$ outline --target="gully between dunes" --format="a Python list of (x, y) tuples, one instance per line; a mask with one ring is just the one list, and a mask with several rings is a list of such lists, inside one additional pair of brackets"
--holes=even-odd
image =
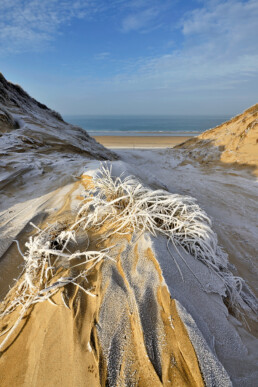
[(255, 127), (254, 120), (255, 106), (246, 112), (246, 121), (243, 115), (223, 125), (229, 129), (246, 123), (249, 129), (238, 146), (242, 156), (226, 165), (222, 156), (229, 143), (208, 145), (209, 160), (194, 157), (194, 150), (205, 149), (199, 137), (195, 146), (185, 142), (184, 149), (144, 150), (122, 150), (114, 153), (100, 145), (81, 129), (65, 123), (59, 115), (33, 99), (18, 86), (8, 82), (0, 76), (0, 190), (0, 298), (0, 386), (225, 386), (254, 386), (257, 379), (257, 331), (256, 326), (257, 304), (255, 284), (255, 229), (257, 188), (253, 175), (239, 166), (242, 162), (256, 169), (255, 157), (244, 157), (248, 144), (252, 147)]

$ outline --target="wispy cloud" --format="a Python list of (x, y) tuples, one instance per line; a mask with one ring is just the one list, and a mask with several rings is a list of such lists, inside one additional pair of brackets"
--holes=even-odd
[(91, 19), (100, 14), (105, 17), (105, 13), (110, 12), (111, 17), (116, 21), (117, 29), (124, 32), (137, 31), (152, 29), (157, 25), (158, 17), (162, 12), (165, 3), (161, 6), (157, 6), (157, 0), (152, 0), (148, 1), (144, 0), (111, 0), (107, 1), (103, 0), (0, 0), (0, 53), (6, 53), (10, 52), (15, 53), (27, 51), (40, 51), (50, 45), (62, 31), (62, 27), (66, 27), (74, 19)]
[(162, 17), (167, 9), (172, 7), (167, 0), (165, 0), (162, 2), (155, 0), (148, 0), (150, 1), (142, 0), (137, 1), (133, 0), (129, 0), (124, 4), (124, 8), (128, 13), (122, 18), (121, 23), (121, 30), (126, 33), (133, 31), (148, 32), (152, 30), (162, 26)]
[(59, 32), (62, 25), (69, 22), (74, 18), (84, 18), (98, 12), (102, 5), (95, 0), (73, 0), (69, 1), (65, 0), (1, 0), (0, 5), (0, 50), (7, 52), (9, 51), (14, 52), (39, 50), (53, 39)]
[[(203, 3), (203, 7), (188, 13), (178, 22), (178, 28), (183, 37), (182, 47), (176, 49), (172, 46), (167, 48), (167, 54), (159, 56), (138, 59), (128, 63), (120, 73), (109, 81), (118, 88), (125, 89), (168, 89), (176, 91), (189, 90), (202, 90), (206, 89), (215, 90), (233, 89), (244, 83), (253, 82), (252, 80), (257, 78), (258, 72), (258, 43), (257, 39), (258, 33), (258, 2), (253, 0), (245, 1), (228, 0), (230, 1), (214, 0)], [(134, 27), (133, 23), (129, 23), (129, 27)]]
[[(180, 8), (180, 1), (161, 0), (0, 0), (0, 53), (9, 50), (13, 52), (36, 50), (54, 43), (55, 38), (63, 31), (63, 27), (68, 25), (75, 19), (97, 19), (103, 23), (107, 20), (114, 27), (106, 41), (100, 41), (99, 34), (91, 43), (92, 53), (87, 70), (82, 64), (76, 74), (72, 63), (71, 71), (64, 84), (69, 83), (71, 90), (76, 90), (75, 97), (80, 89), (82, 104), (86, 90), (89, 95), (96, 94), (99, 99), (104, 95), (117, 94), (117, 100), (107, 97), (109, 103), (119, 104), (122, 95), (134, 95), (128, 103), (140, 110), (139, 101), (153, 101), (152, 107), (160, 106), (160, 101), (163, 97), (162, 106), (168, 106), (181, 95), (183, 102), (191, 93), (193, 101), (204, 96), (209, 99), (215, 94), (222, 98), (226, 94), (232, 98), (239, 95), (257, 96), (258, 78), (258, 5), (257, 0), (198, 0), (196, 8), (183, 14), (185, 8)], [(141, 35), (141, 42), (153, 43), (151, 38), (155, 37), (155, 50), (145, 50), (141, 57), (136, 57), (136, 53), (141, 51), (134, 48), (129, 40), (133, 31), (133, 44), (137, 43), (136, 33), (150, 32), (150, 35)], [(179, 4), (180, 17), (174, 17), (172, 4)], [(156, 36), (152, 31), (157, 28), (162, 28)], [(115, 44), (109, 44), (113, 36)]]
[[(122, 22), (122, 31), (125, 32), (144, 30), (149, 29), (147, 28), (153, 27), (153, 22), (156, 21), (157, 17), (158, 16), (160, 11), (156, 8), (148, 8), (142, 11), (133, 13), (125, 17)], [(156, 24), (155, 22), (154, 25)]]
[(110, 56), (110, 52), (102, 52), (100, 53), (99, 53), (95, 55), (95, 59), (100, 60), (104, 60), (109, 58)]
[(226, 46), (230, 53), (232, 50), (251, 51), (253, 52), (257, 46), (258, 18), (258, 2), (255, 0), (242, 1), (238, 0), (229, 0), (225, 1), (213, 0), (209, 0), (204, 7), (194, 10), (186, 15), (181, 22), (182, 31), (185, 37), (190, 40), (193, 37), (203, 43), (209, 40), (216, 44), (218, 52), (223, 51)]

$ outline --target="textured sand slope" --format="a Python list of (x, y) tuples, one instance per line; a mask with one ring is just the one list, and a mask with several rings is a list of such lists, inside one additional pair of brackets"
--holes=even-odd
[(48, 174), (55, 169), (59, 172), (58, 167), (66, 161), (73, 162), (80, 157), (87, 159), (114, 159), (116, 156), (97, 142), (87, 134), (85, 130), (66, 123), (59, 114), (51, 110), (46, 106), (38, 102), (27, 94), (22, 88), (7, 81), (0, 72), (0, 183), (0, 190), (7, 187), (12, 184), (25, 181), (27, 183), (31, 177), (43, 177), (44, 174)]
[[(164, 251), (154, 248), (151, 240), (147, 234), (132, 233), (125, 236), (114, 235), (97, 243), (98, 238), (110, 227), (104, 225), (95, 232), (91, 232), (89, 249), (110, 248), (110, 259), (104, 259), (87, 275), (87, 279), (80, 282), (81, 289), (72, 284), (63, 287), (51, 298), (51, 302), (45, 301), (29, 309), (18, 327), (2, 349), (0, 364), (1, 385), (42, 386), (69, 386), (73, 385), (80, 386), (147, 386), (151, 385), (178, 386), (201, 386), (205, 383), (209, 386), (230, 386), (231, 382), (223, 367), (207, 344), (202, 334), (193, 321), (191, 323), (191, 340), (189, 336), (189, 317), (178, 301), (173, 300), (158, 261), (160, 252), (163, 256)], [(91, 177), (83, 176), (80, 183), (75, 183), (63, 197), (63, 204), (46, 219), (48, 223), (58, 219), (62, 225), (69, 225), (78, 210), (78, 204), (83, 197), (87, 199), (87, 190), (92, 187)], [(69, 252), (85, 250), (88, 235), (81, 230), (78, 236), (76, 245), (69, 245)], [(1, 320), (1, 332), (8, 330), (16, 320), (19, 313), (19, 308)], [(15, 292), (21, 284), (23, 276), (10, 293), (8, 304), (15, 296)], [(70, 272), (69, 265), (62, 276), (74, 274), (73, 268)], [(85, 294), (83, 289), (89, 290), (95, 297)], [(40, 227), (47, 225), (45, 219)], [(1, 342), (6, 337), (5, 333), (1, 338)], [(184, 319), (188, 321), (185, 326)]]
[(219, 126), (209, 130), (203, 133), (197, 137), (189, 140), (178, 146), (175, 148), (188, 150), (184, 154), (189, 158), (193, 158), (200, 162), (206, 162), (219, 161), (226, 163), (235, 163), (239, 165), (248, 166), (252, 168), (253, 171), (257, 176), (258, 172), (258, 104), (256, 104), (239, 115)]
[[(185, 195), (192, 194), (198, 199), (198, 203), (204, 208), (213, 221), (213, 227), (219, 237), (220, 244), (228, 254), (234, 274), (242, 276), (257, 294), (256, 280), (257, 270), (256, 260), (257, 244), (257, 185), (252, 177), (244, 171), (235, 171), (222, 165), (213, 169), (209, 168), (199, 168), (198, 166), (186, 165), (183, 157), (173, 150), (161, 151), (135, 151), (120, 151), (120, 157), (127, 161), (127, 165), (120, 161), (112, 164), (114, 174), (118, 175), (123, 171), (129, 174), (136, 174), (140, 179), (154, 188), (167, 187), (168, 191)], [(194, 260), (188, 255), (184, 256), (189, 269), (175, 250), (170, 248), (184, 276), (183, 282), (175, 262), (168, 253), (165, 239), (154, 241), (155, 255), (162, 269), (164, 277), (169, 287), (172, 298), (178, 299), (191, 315), (209, 345), (214, 351), (230, 375), (236, 386), (253, 386), (257, 378), (257, 324), (246, 316), (251, 331), (241, 322), (235, 319), (229, 314), (221, 299), (224, 287), (220, 288), (217, 276), (212, 277), (205, 267)], [(202, 289), (210, 289), (207, 295)]]
[(1, 145), (5, 147), (0, 151), (23, 153), (27, 151), (32, 154), (48, 154), (54, 151), (64, 153), (80, 153), (96, 159), (103, 159), (115, 157), (113, 153), (109, 151), (99, 144), (82, 129), (69, 124), (64, 121), (59, 113), (55, 112), (31, 97), (19, 86), (8, 82), (0, 72), (0, 121)]
[(75, 181), (73, 175), (77, 174), (82, 165), (93, 159), (113, 159), (117, 156), (99, 144), (82, 129), (66, 123), (59, 114), (51, 110), (28, 95), (22, 88), (7, 81), (0, 72), (0, 232), (1, 236), (0, 247), (0, 257), (5, 253), (17, 236), (36, 215), (48, 210), (55, 202), (58, 207), (58, 201), (66, 192), (66, 188), (61, 188)]
[(125, 239), (116, 244), (119, 252), (117, 264), (105, 263), (102, 272), (103, 279), (102, 286), (105, 291), (99, 315), (98, 331), (107, 367), (108, 378), (110, 385), (124, 386), (128, 385), (147, 386), (152, 384), (157, 386), (162, 385), (186, 385), (199, 386), (203, 385), (202, 377), (200, 373), (196, 355), (190, 341), (186, 330), (179, 317), (175, 304), (171, 299), (158, 264), (151, 248), (151, 244), (143, 236), (136, 242), (128, 243)]
[[(135, 385), (142, 386), (181, 385), (202, 386), (203, 382), (195, 352), (185, 327), (178, 315), (176, 305), (171, 299), (163, 280), (157, 263), (149, 247), (139, 241), (131, 246), (131, 258), (126, 253), (126, 262), (121, 263), (121, 255), (117, 256), (118, 262), (114, 264), (104, 263), (102, 268), (97, 268), (93, 276), (88, 278), (97, 298), (88, 297), (79, 290), (69, 289), (69, 303), (71, 310), (66, 309), (59, 294), (52, 299), (60, 306), (54, 306), (48, 303), (36, 305), (26, 320), (26, 323), (15, 340), (0, 358), (1, 386), (18, 385), (35, 386), (54, 385), (71, 386), (103, 386), (107, 383), (112, 386), (124, 386)], [(120, 240), (119, 251), (124, 249), (128, 242)], [(129, 275), (133, 275), (133, 280), (128, 281)], [(124, 272), (122, 265), (128, 266)]]
[(65, 162), (72, 162), (68, 168), (72, 171), (72, 164), (79, 159), (114, 159), (116, 156), (99, 144), (82, 129), (66, 123), (59, 114), (51, 110), (44, 105), (38, 102), (32, 98), (19, 86), (6, 81), (0, 72), (0, 183), (0, 190), (4, 189), (8, 191), (13, 185), (17, 187), (17, 183), (23, 183), (28, 184), (31, 179), (45, 179), (47, 174), (49, 181), (50, 173), (55, 170), (56, 188), (61, 185), (59, 181), (58, 175)]

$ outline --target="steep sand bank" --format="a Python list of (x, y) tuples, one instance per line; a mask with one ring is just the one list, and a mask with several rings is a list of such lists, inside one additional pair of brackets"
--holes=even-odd
[(258, 175), (258, 104), (256, 104), (239, 115), (221, 125), (207, 131), (195, 138), (189, 140), (182, 144), (178, 145), (178, 149), (185, 150), (184, 154), (187, 159), (192, 159), (201, 163), (206, 162), (214, 162), (219, 160), (224, 163), (230, 164), (234, 164), (245, 167), (249, 167), (256, 176)]
[[(60, 115), (31, 97), (19, 86), (7, 81), (0, 72), (0, 233), (1, 237), (0, 246), (0, 258), (11, 246), (14, 240), (28, 226), (31, 220), (48, 210), (53, 205), (59, 206), (62, 196), (67, 193), (67, 185), (74, 182), (75, 178), (82, 166), (92, 159), (106, 160), (118, 158), (115, 154), (98, 143), (82, 129), (64, 122)], [(13, 272), (9, 271), (8, 276), (12, 278), (17, 274), (17, 260), (13, 260)], [(4, 268), (0, 274), (0, 280), (4, 280), (6, 273)]]

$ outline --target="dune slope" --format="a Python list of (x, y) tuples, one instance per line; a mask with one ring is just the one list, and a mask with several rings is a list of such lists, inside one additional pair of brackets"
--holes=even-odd
[[(232, 270), (227, 253), (220, 247), (209, 218), (192, 197), (174, 194), (155, 178), (150, 177), (149, 168), (144, 165), (143, 181), (128, 176), (137, 169), (135, 165), (141, 158), (136, 154), (131, 165), (115, 160), (117, 156), (94, 141), (83, 130), (65, 123), (59, 115), (33, 99), (18, 86), (13, 85), (0, 76), (1, 176), (0, 233), (0, 386), (39, 386), (205, 386), (253, 386), (258, 377), (255, 357), (244, 344), (235, 325), (244, 327), (245, 318), (254, 322), (257, 309), (257, 300), (245, 281)], [(102, 164), (99, 160), (109, 160)]]
[[(189, 319), (180, 302), (172, 299), (158, 261), (159, 251), (155, 249), (148, 233), (130, 231), (131, 226), (121, 234), (111, 232), (110, 217), (104, 214), (105, 223), (102, 222), (102, 209), (98, 210), (98, 198), (94, 203), (91, 190), (95, 182), (90, 175), (83, 175), (80, 182), (71, 188), (66, 206), (66, 212), (53, 213), (48, 219), (48, 224), (57, 219), (59, 224), (46, 232), (47, 240), (39, 229), (36, 234), (43, 235), (39, 240), (35, 234), (26, 246), (25, 253), (26, 268), (24, 273), (10, 292), (2, 305), (0, 360), (1, 385), (6, 386), (11, 385), (44, 386), (47, 378), (49, 386), (59, 385), (98, 386), (148, 386), (152, 384), (156, 386), (188, 386), (200, 386), (205, 385), (230, 386), (231, 382), (224, 368), (206, 343), (201, 333), (192, 320), (192, 338), (190, 339), (188, 328), (181, 318)], [(85, 251), (104, 251), (108, 254), (94, 265), (91, 257), (88, 261), (83, 259)], [(96, 207), (97, 223), (86, 226), (88, 219), (94, 219), (91, 201)], [(88, 216), (78, 210), (78, 203), (82, 200), (83, 209), (86, 205)], [(74, 232), (74, 239), (66, 239), (65, 232)], [(121, 191), (117, 198), (123, 206), (123, 196)], [(117, 221), (121, 217), (120, 210), (112, 220)], [(46, 227), (44, 221), (40, 227)], [(83, 254), (79, 260), (79, 251)]]
[(36, 215), (48, 210), (52, 206), (51, 202), (52, 198), (58, 203), (57, 197), (61, 198), (65, 191), (59, 192), (62, 187), (74, 181), (77, 174), (83, 164), (92, 159), (109, 160), (116, 159), (116, 155), (99, 144), (82, 129), (71, 125), (63, 121), (62, 117), (58, 114), (29, 96), (22, 88), (7, 81), (0, 72), (0, 231), (1, 235), (0, 252), (0, 257), (5, 253), (17, 236)]
[(258, 175), (258, 103), (237, 116), (219, 126), (212, 129), (208, 130), (197, 137), (189, 140), (175, 147), (177, 149), (185, 150), (184, 154), (187, 158), (196, 160), (202, 163), (218, 161), (225, 163), (237, 164), (239, 166), (249, 166), (255, 174)]

